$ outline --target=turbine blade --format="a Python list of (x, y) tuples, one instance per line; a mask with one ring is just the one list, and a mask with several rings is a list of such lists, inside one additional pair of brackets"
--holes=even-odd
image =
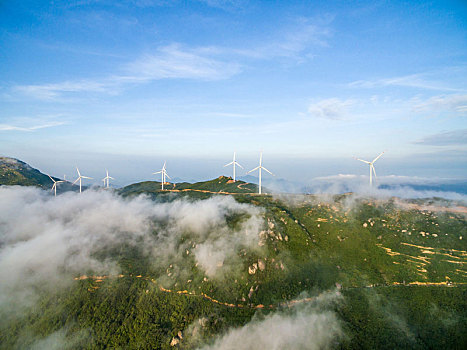
[(47, 174), (50, 179), (55, 183), (56, 182), (51, 176)]
[(261, 168), (270, 174), (274, 176), (276, 176), (274, 174), (264, 167)]
[(153, 174), (157, 174), (162, 173), (162, 170), (157, 172), (151, 173)]
[(114, 178), (109, 176), (108, 178), (110, 179), (114, 179)]
[(170, 179), (172, 178), (166, 173), (165, 172), (165, 176), (169, 178)]
[(80, 173), (78, 167), (76, 167), (79, 177), (80, 176), (82, 175)]
[(81, 177), (87, 179), (93, 179), (91, 177), (83, 176)]
[(72, 183), (75, 184), (79, 181), (81, 177), (79, 177)]
[(261, 167), (259, 166), (247, 172), (246, 174), (250, 173), (259, 169)]
[(385, 152), (384, 150), (383, 152), (376, 157), (372, 162), (373, 163), (381, 157)]
[(372, 163), (371, 162), (357, 158), (355, 158), (355, 159), (365, 163), (368, 164)]
[(372, 164), (372, 168), (375, 178), (376, 181), (376, 176), (377, 178), (375, 168)]
[(239, 164), (240, 163), (235, 162), (236, 165), (243, 169), (245, 168)]
[(234, 162), (231, 162), (225, 165), (224, 166), (224, 167), (234, 164)]

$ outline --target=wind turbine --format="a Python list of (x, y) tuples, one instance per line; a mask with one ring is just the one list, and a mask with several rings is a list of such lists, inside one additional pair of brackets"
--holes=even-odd
[(56, 196), (57, 184), (60, 183), (65, 182), (61, 180), (60, 181), (56, 181), (49, 175), (48, 175), (51, 180), (53, 181), (53, 185), (51, 189), (52, 190), (54, 190), (54, 194), (56, 198)]
[(164, 190), (164, 184), (166, 181), (166, 177), (170, 179), (170, 177), (167, 173), (166, 168), (166, 162), (164, 162), (163, 168), (159, 171), (152, 174), (157, 174), (161, 173), (162, 179), (161, 189)]
[(114, 179), (113, 177), (109, 176), (108, 171), (106, 168), (106, 177), (103, 179), (102, 180), (104, 183), (104, 187), (109, 188), (109, 181), (110, 179)]
[(369, 164), (370, 186), (371, 188), (372, 184), (372, 175), (374, 174), (376, 180), (376, 173), (374, 165), (374, 163), (386, 152), (384, 151), (376, 157), (372, 162), (364, 160), (354, 157), (355, 159), (365, 163), (368, 164)]
[(261, 194), (263, 192), (261, 191), (262, 171), (263, 169), (267, 172), (274, 176), (275, 176), (274, 174), (269, 171), (269, 170), (262, 166), (262, 153), (261, 151), (260, 156), (259, 166), (247, 172), (247, 174), (252, 172), (256, 170), (259, 170), (259, 192), (257, 193)]
[(76, 167), (78, 174), (78, 178), (72, 183), (75, 184), (79, 181), (80, 190), (80, 194), (82, 191), (82, 181), (83, 177), (85, 179), (92, 179), (91, 177), (83, 176), (80, 174), (78, 167)]
[(225, 165), (224, 167), (226, 167), (230, 165), (233, 165), (233, 180), (235, 183), (236, 179), (236, 165), (242, 168), (243, 170), (243, 168), (236, 160), (236, 152), (234, 152), (233, 157), (233, 161)]

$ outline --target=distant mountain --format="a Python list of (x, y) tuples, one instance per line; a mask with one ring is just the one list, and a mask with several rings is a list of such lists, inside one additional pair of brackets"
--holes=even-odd
[(17, 159), (5, 157), (0, 157), (0, 185), (11, 185), (34, 186), (45, 188), (50, 188), (53, 184), (49, 177), (38, 170), (33, 168), (26, 163)]
[[(32, 167), (23, 161), (14, 158), (4, 157), (0, 157), (0, 186), (5, 185), (14, 186), (12, 185), (29, 186), (36, 186), (45, 189), (49, 189), (52, 187), (53, 183), (49, 176)], [(69, 182), (58, 184), (57, 193), (73, 190), (77, 190), (78, 186), (74, 186)], [(58, 181), (62, 179), (56, 177), (51, 177), (55, 180)]]

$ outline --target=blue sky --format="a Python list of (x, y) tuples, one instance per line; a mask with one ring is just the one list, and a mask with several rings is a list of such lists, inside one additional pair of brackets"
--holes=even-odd
[(366, 166), (351, 157), (371, 159), (385, 149), (387, 153), (377, 162), (378, 175), (413, 176), (431, 178), (466, 178), (467, 161), (467, 3), (463, 1), (290, 1), (204, 0), (193, 1), (135, 0), (131, 1), (83, 0), (79, 1), (0, 1), (0, 151), (2, 155), (19, 158), (42, 170), (59, 176), (63, 173), (74, 176), (74, 165), (98, 179), (108, 167), (121, 184), (147, 179), (167, 160), (169, 175), (192, 180), (214, 177), (226, 172), (222, 165), (230, 161), (233, 150), (237, 151), (238, 161), (248, 168), (256, 166), (259, 151), (263, 149), (265, 165), (280, 177), (300, 180), (339, 174), (367, 174)]

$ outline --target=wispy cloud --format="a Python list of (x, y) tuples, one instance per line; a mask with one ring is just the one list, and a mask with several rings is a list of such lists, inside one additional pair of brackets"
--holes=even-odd
[(159, 48), (155, 54), (148, 54), (124, 66), (121, 74), (117, 74), (100, 79), (93, 79), (70, 81), (48, 84), (21, 85), (13, 87), (14, 91), (42, 100), (55, 100), (65, 94), (75, 93), (96, 92), (111, 94), (118, 93), (125, 85), (146, 83), (157, 80), (166, 79), (188, 79), (209, 81), (227, 79), (241, 71), (241, 66), (237, 63), (212, 57), (202, 49), (193, 49), (183, 48), (179, 43)]
[(444, 132), (428, 136), (419, 140), (414, 142), (415, 144), (419, 144), (437, 146), (442, 146), (463, 145), (467, 145), (467, 129), (462, 129), (464, 130), (460, 130)]
[(410, 75), (396, 77), (371, 80), (360, 80), (352, 82), (348, 84), (349, 87), (364, 88), (372, 88), (392, 86), (406, 87), (422, 89), (444, 91), (454, 91), (458, 92), (463, 90), (459, 89), (450, 87), (441, 82), (437, 81), (427, 80), (425, 74), (414, 74)]
[[(164, 79), (186, 79), (204, 81), (212, 81), (228, 79), (242, 72), (247, 65), (251, 64), (251, 60), (270, 60), (278, 58), (287, 58), (299, 63), (313, 56), (311, 48), (317, 46), (327, 46), (327, 39), (330, 35), (329, 24), (332, 20), (331, 16), (317, 19), (303, 18), (294, 19), (284, 28), (278, 29), (273, 40), (266, 41), (258, 45), (252, 42), (244, 47), (236, 48), (217, 46), (188, 47), (178, 43), (174, 43), (160, 47), (153, 53), (145, 54), (133, 61), (123, 65), (117, 73), (105, 77), (92, 79), (68, 80), (63, 82), (42, 84), (18, 85), (13, 87), (13, 92), (19, 93), (41, 100), (57, 100), (67, 95), (91, 92), (117, 94), (128, 85), (135, 84), (141, 84)], [(213, 1), (212, 7), (216, 3), (235, 3), (232, 1)]]
[(326, 99), (313, 103), (308, 107), (308, 113), (312, 116), (320, 118), (331, 119), (340, 119), (344, 117), (347, 113), (349, 107), (355, 104), (355, 101), (350, 99), (343, 100), (336, 98), (330, 98)]
[(215, 80), (226, 79), (240, 72), (241, 68), (239, 64), (227, 60), (215, 59), (201, 49), (187, 49), (178, 44), (173, 44), (159, 49), (157, 53), (153, 55), (146, 55), (132, 63), (128, 64), (126, 68), (131, 75), (115, 77), (114, 79), (133, 82), (150, 80), (169, 79), (190, 79)]
[(47, 123), (30, 126), (21, 126), (5, 124), (0, 124), (0, 131), (15, 131), (32, 132), (41, 129), (59, 126), (66, 124), (66, 122), (49, 122), (51, 123)]
[(467, 116), (467, 94), (454, 94), (452, 95), (445, 95), (433, 96), (426, 100), (422, 101), (418, 100), (414, 100), (415, 104), (413, 110), (418, 112), (433, 111), (441, 111), (441, 110), (453, 112), (459, 115)]
[(79, 80), (81, 81), (67, 81), (59, 83), (50, 84), (24, 85), (15, 86), (14, 91), (42, 100), (53, 100), (55, 99), (64, 93), (95, 92), (110, 92), (110, 87), (115, 86), (115, 82), (107, 81)]
[(197, 1), (205, 4), (208, 6), (221, 9), (230, 11), (233, 10), (241, 9), (243, 8), (248, 4), (249, 0), (197, 0)]

